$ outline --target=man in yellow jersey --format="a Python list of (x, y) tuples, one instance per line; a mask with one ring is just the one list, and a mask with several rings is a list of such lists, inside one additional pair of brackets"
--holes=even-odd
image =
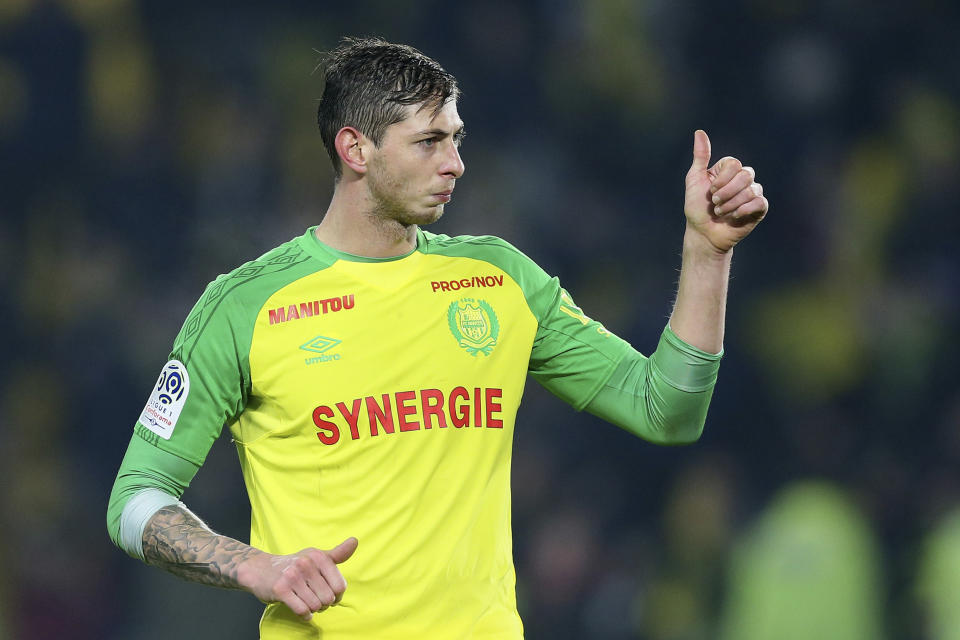
[[(337, 177), (335, 192), (323, 220), (300, 236), (214, 280), (191, 311), (137, 423), (113, 489), (107, 519), (112, 540), (131, 555), (189, 580), (250, 592), (267, 604), (260, 626), (261, 638), (522, 638), (515, 596), (509, 481), (514, 423), (527, 373), (565, 401), (656, 443), (692, 443), (701, 433), (721, 357), (727, 280), (733, 247), (765, 216), (768, 206), (752, 170), (729, 156), (710, 166), (710, 142), (702, 130), (694, 134), (693, 161), (686, 179), (683, 263), (675, 307), (655, 352), (647, 358), (583, 313), (559, 283), (515, 248), (497, 237), (438, 236), (420, 228), (439, 219), (465, 169), (458, 150), (465, 130), (457, 109), (456, 80), (418, 50), (375, 39), (346, 41), (330, 54), (317, 121)], [(251, 507), (250, 545), (214, 533), (178, 501), (225, 424), (236, 443)]]

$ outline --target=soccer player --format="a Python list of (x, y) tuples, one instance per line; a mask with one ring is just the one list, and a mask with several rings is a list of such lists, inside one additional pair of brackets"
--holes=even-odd
[[(110, 536), (127, 553), (191, 581), (248, 591), (267, 604), (260, 627), (261, 638), (521, 638), (511, 543), (510, 470), (514, 422), (527, 373), (561, 399), (656, 443), (692, 443), (702, 431), (721, 356), (727, 283), (732, 249), (766, 214), (768, 206), (752, 170), (729, 156), (710, 166), (710, 141), (703, 130), (694, 134), (693, 161), (686, 178), (682, 268), (674, 310), (656, 349), (649, 359), (584, 314), (558, 282), (507, 242), (494, 237), (446, 237), (420, 228), (440, 218), (465, 167), (458, 150), (464, 135), (455, 78), (414, 48), (373, 39), (347, 39), (330, 55), (317, 121), (337, 177), (332, 201), (318, 226), (213, 281), (187, 317), (132, 435), (111, 496), (107, 517)], [(225, 424), (236, 443), (252, 511), (250, 545), (213, 532), (179, 500)]]

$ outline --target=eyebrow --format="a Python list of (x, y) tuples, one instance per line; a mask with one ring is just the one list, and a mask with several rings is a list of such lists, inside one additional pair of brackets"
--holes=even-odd
[[(446, 136), (451, 134), (451, 131), (440, 129), (430, 129), (421, 131), (411, 134), (413, 136), (433, 135), (434, 136)], [(465, 132), (465, 125), (461, 124), (457, 129), (452, 132), (453, 135), (461, 134)]]

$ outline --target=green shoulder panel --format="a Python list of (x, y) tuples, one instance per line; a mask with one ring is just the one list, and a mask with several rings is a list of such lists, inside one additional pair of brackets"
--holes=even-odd
[(424, 242), (420, 249), (423, 253), (472, 258), (490, 263), (505, 271), (521, 287), (528, 306), (539, 324), (531, 353), (529, 371), (532, 377), (553, 393), (579, 410), (583, 409), (596, 394), (631, 348), (628, 343), (610, 333), (603, 325), (587, 316), (574, 302), (572, 296), (561, 287), (558, 278), (550, 276), (527, 256), (504, 240), (491, 236), (462, 236), (452, 237), (421, 231)]
[(542, 301), (537, 294), (550, 284), (551, 277), (532, 260), (508, 242), (495, 236), (471, 236), (465, 235), (453, 237), (440, 234), (435, 234), (420, 230), (423, 241), (418, 249), (424, 253), (476, 259), (490, 263), (506, 272), (521, 288), (534, 315), (539, 319), (545, 310), (540, 306)]
[[(257, 315), (268, 298), (279, 289), (298, 279), (332, 265), (306, 250), (301, 236), (292, 240), (212, 281), (188, 315), (175, 341), (168, 362), (135, 429), (136, 434), (151, 444), (199, 465), (203, 462), (210, 447), (225, 425), (235, 420), (245, 408), (251, 386), (249, 360), (249, 351)], [(150, 402), (159, 402), (176, 411), (169, 415), (173, 424), (156, 424), (150, 414)], [(169, 389), (172, 380), (176, 383), (172, 391), (184, 390), (182, 402)]]

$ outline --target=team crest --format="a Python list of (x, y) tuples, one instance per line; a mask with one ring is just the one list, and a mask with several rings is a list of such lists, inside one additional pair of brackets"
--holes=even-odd
[(482, 352), (485, 356), (489, 356), (497, 342), (500, 328), (497, 317), (492, 307), (485, 300), (476, 300), (472, 298), (464, 298), (451, 304), (448, 309), (448, 324), (452, 334), (460, 346), (473, 356)]

